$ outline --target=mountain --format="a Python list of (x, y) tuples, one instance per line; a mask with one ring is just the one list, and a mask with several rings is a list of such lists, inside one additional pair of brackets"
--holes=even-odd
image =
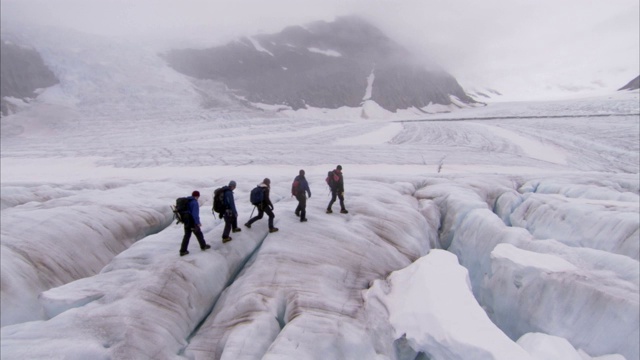
[(22, 100), (27, 102), (37, 95), (37, 89), (44, 88), (57, 84), (59, 81), (53, 73), (44, 63), (40, 55), (36, 50), (18, 45), (7, 41), (2, 40), (0, 43), (0, 52), (1, 56), (0, 69), (0, 83), (1, 111), (3, 116), (15, 111), (15, 105), (5, 97), (10, 97)]
[(409, 51), (392, 40), (371, 24), (356, 16), (337, 17), (334, 22), (315, 22), (305, 26), (288, 27), (276, 34), (264, 34), (241, 38), (222, 46), (204, 49), (187, 49), (173, 50), (163, 54), (170, 66), (182, 73), (198, 79), (209, 79), (222, 82), (239, 97), (254, 103), (288, 106), (294, 110), (310, 107), (335, 109), (341, 107), (359, 107), (367, 100), (371, 100), (390, 112), (414, 107), (420, 109), (432, 104), (451, 105), (457, 97), (462, 103), (475, 103), (473, 99), (467, 96), (454, 77), (437, 67), (428, 68), (426, 64), (417, 60)]
[(634, 79), (618, 90), (636, 90), (640, 88), (640, 76), (639, 76)]

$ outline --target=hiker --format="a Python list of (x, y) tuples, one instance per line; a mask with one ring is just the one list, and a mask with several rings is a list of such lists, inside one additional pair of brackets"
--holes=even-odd
[(198, 199), (200, 195), (199, 191), (195, 190), (189, 198), (188, 196), (188, 212), (183, 213), (184, 231), (184, 235), (180, 249), (180, 257), (190, 253), (187, 249), (192, 232), (194, 233), (202, 251), (211, 248), (205, 241), (202, 231), (200, 230), (201, 224), (199, 216), (199, 206)]
[(296, 216), (300, 217), (300, 222), (307, 222), (306, 213), (306, 207), (307, 193), (309, 198), (311, 197), (311, 192), (307, 181), (305, 177), (305, 171), (301, 169), (298, 176), (296, 176), (292, 185), (292, 195), (295, 196), (298, 201), (298, 205), (294, 212)]
[(251, 218), (248, 222), (244, 224), (247, 228), (251, 228), (251, 225), (256, 221), (262, 219), (264, 212), (269, 216), (268, 223), (269, 231), (270, 233), (278, 231), (279, 229), (274, 227), (273, 221), (274, 223), (273, 205), (269, 198), (270, 186), (270, 178), (265, 178), (262, 183), (259, 184), (256, 189), (252, 190), (252, 199), (254, 192), (261, 193), (261, 200), (256, 203), (252, 202), (258, 210), (257, 216)]
[(329, 172), (327, 179), (327, 184), (329, 185), (331, 192), (331, 199), (328, 205), (326, 212), (328, 214), (332, 213), (332, 206), (338, 197), (341, 209), (340, 213), (347, 214), (348, 212), (345, 207), (344, 202), (344, 182), (342, 172), (342, 165), (337, 165), (336, 169)]
[(229, 236), (231, 230), (234, 233), (242, 231), (237, 225), (237, 218), (238, 214), (235, 205), (233, 191), (236, 187), (236, 182), (232, 180), (229, 182), (228, 186), (223, 188), (224, 193), (223, 200), (224, 211), (223, 214), (225, 225), (222, 236), (222, 242), (225, 243), (233, 239)]

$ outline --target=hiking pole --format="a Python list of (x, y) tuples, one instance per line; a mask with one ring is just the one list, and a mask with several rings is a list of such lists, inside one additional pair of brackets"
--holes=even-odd
[(254, 206), (254, 207), (251, 214), (249, 218), (251, 219), (253, 216), (252, 217), (254, 210), (255, 212), (256, 206)]

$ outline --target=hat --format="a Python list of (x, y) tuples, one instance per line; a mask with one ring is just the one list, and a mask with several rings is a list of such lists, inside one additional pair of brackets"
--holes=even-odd
[(342, 170), (342, 166), (341, 165), (337, 165), (336, 169), (338, 170)]
[(300, 175), (304, 176), (305, 174), (305, 172), (302, 168), (299, 172), (299, 176)]
[(232, 180), (231, 180), (228, 185), (230, 187), (236, 187), (236, 182)]
[(263, 181), (264, 184), (266, 185), (270, 185), (270, 180), (269, 178), (265, 178)]
[(192, 192), (192, 196), (195, 197), (199, 197), (200, 195), (199, 191), (196, 190)]

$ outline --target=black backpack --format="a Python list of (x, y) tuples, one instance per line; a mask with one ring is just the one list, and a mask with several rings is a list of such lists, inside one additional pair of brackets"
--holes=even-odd
[(250, 196), (250, 203), (256, 206), (260, 205), (264, 200), (264, 190), (261, 186), (257, 186), (251, 191)]
[(174, 214), (174, 219), (177, 219), (176, 224), (183, 223), (185, 222), (185, 214), (189, 214), (189, 209), (188, 205), (191, 199), (187, 197), (181, 197), (176, 199), (176, 203), (175, 206), (171, 206), (172, 210)]
[(214, 191), (213, 196), (213, 201), (212, 212), (217, 213), (218, 213), (220, 218), (222, 218), (223, 213), (226, 209), (224, 203), (224, 197), (225, 191), (229, 188), (225, 186), (225, 187), (218, 188)]

